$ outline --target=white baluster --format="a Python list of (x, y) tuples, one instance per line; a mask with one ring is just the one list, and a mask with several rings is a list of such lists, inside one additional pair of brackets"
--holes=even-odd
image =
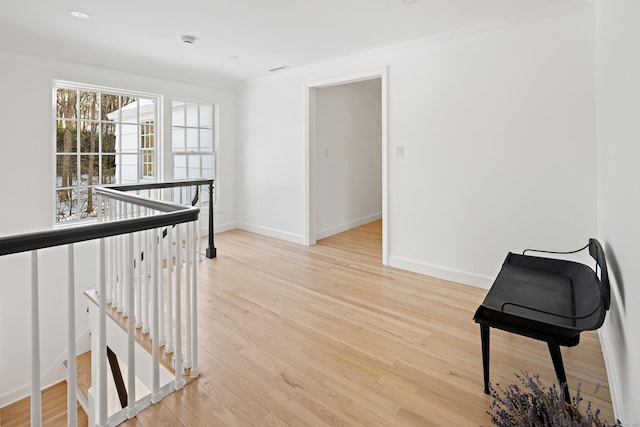
[[(105, 263), (105, 278), (106, 282), (105, 297), (105, 303), (111, 303), (113, 291), (113, 284), (110, 279), (110, 267), (109, 269), (110, 260), (108, 255), (109, 243), (110, 239), (106, 239), (105, 244), (105, 252), (106, 256)], [(97, 199), (97, 223), (105, 223), (109, 221), (108, 214), (104, 205), (103, 206), (104, 201), (102, 196), (98, 194)]]
[(113, 259), (111, 255), (112, 251), (111, 248), (113, 240), (113, 237), (107, 239), (106, 246), (107, 255), (108, 253), (106, 264), (107, 286), (107, 296), (106, 294), (107, 303), (113, 303), (116, 291), (116, 287), (113, 280)]
[(147, 335), (150, 331), (149, 326), (149, 310), (150, 306), (149, 293), (149, 277), (152, 272), (151, 269), (151, 260), (149, 230), (146, 230), (142, 232), (143, 234), (143, 254), (142, 269), (144, 277), (141, 283), (142, 289), (142, 333)]
[(38, 273), (38, 256), (37, 251), (32, 251), (31, 254), (31, 359), (31, 413), (30, 418), (32, 427), (40, 427), (42, 423), (41, 408), (40, 362), (39, 317)]
[(159, 298), (157, 307), (159, 318), (159, 341), (158, 345), (161, 346), (165, 345), (164, 326), (164, 282), (163, 267), (164, 253), (163, 249), (164, 245), (163, 230), (159, 228), (158, 232), (157, 255), (158, 261), (156, 275), (159, 281), (158, 287), (159, 289)]
[(175, 306), (176, 304), (175, 315), (176, 345), (174, 357), (175, 383), (175, 389), (181, 389), (184, 385), (183, 375), (184, 371), (182, 357), (182, 327), (181, 320), (182, 316), (181, 303), (181, 286), (182, 266), (181, 233), (182, 224), (176, 225), (176, 240), (179, 244), (176, 253), (177, 258), (176, 267)]
[(107, 393), (106, 366), (107, 362), (106, 347), (106, 312), (105, 291), (106, 287), (105, 280), (105, 238), (99, 239), (99, 261), (98, 276), (99, 287), (98, 292), (99, 320), (98, 335), (97, 339), (98, 343), (96, 351), (96, 358), (98, 365), (97, 369), (98, 373), (97, 378), (98, 385), (97, 396), (99, 404), (98, 422), (99, 426), (107, 426)]
[(159, 349), (160, 345), (159, 322), (159, 297), (158, 293), (159, 289), (159, 279), (158, 270), (159, 262), (158, 258), (161, 241), (158, 238), (158, 229), (150, 230), (152, 237), (155, 237), (152, 254), (153, 259), (153, 263), (152, 297), (152, 317), (151, 321), (152, 341), (152, 395), (151, 399), (153, 403), (157, 403), (161, 398), (159, 394)]
[[(117, 236), (118, 242), (118, 246), (120, 249), (118, 256), (119, 261), (118, 264), (118, 281), (117, 285), (118, 295), (118, 312), (121, 312), (124, 317), (128, 316), (130, 312), (125, 299), (129, 292), (125, 289), (128, 281), (125, 276), (127, 267), (129, 260), (126, 254), (127, 236), (121, 235)], [(127, 204), (123, 202), (118, 202), (119, 205), (122, 205), (122, 214), (120, 219), (127, 219)], [(128, 285), (131, 286), (130, 282)]]
[[(122, 279), (120, 275), (120, 245), (119, 236), (111, 236), (110, 253), (113, 259), (112, 261), (113, 265), (113, 277), (112, 277), (114, 289), (112, 296), (112, 306), (117, 309), (119, 308), (119, 285)], [(118, 212), (119, 206), (119, 202), (115, 200), (111, 200), (111, 206), (114, 208), (111, 216), (111, 221), (116, 221), (120, 218)]]
[(191, 293), (192, 289), (191, 284), (191, 267), (194, 262), (193, 249), (192, 243), (193, 237), (192, 229), (194, 225), (194, 222), (185, 223), (186, 230), (185, 245), (186, 258), (185, 269), (185, 299), (186, 339), (186, 357), (184, 361), (184, 368), (191, 368), (191, 354), (192, 350), (191, 345), (192, 340), (191, 325)]
[(135, 386), (135, 319), (134, 294), (135, 290), (134, 283), (134, 264), (136, 257), (136, 252), (134, 248), (134, 235), (131, 233), (127, 235), (127, 277), (129, 285), (127, 289), (127, 311), (132, 314), (128, 318), (127, 323), (128, 327), (127, 332), (128, 333), (127, 340), (128, 376), (127, 381), (128, 403), (128, 408), (127, 417), (132, 418), (136, 415), (135, 400), (136, 391)]
[[(136, 328), (142, 327), (142, 294), (143, 272), (141, 265), (141, 252), (143, 247), (142, 244), (142, 232), (138, 232), (136, 235), (137, 246), (135, 252), (135, 256), (137, 272), (136, 297), (135, 305), (136, 307), (135, 316), (136, 320), (135, 324)], [(137, 217), (141, 217), (141, 210), (140, 206), (136, 206), (136, 211)]]
[(74, 247), (72, 243), (68, 245), (68, 274), (67, 301), (68, 301), (67, 348), (68, 357), (67, 366), (67, 423), (68, 427), (77, 426), (77, 411), (76, 407), (77, 403), (76, 388), (77, 390), (76, 367), (76, 343), (75, 320), (75, 272)]
[[(107, 303), (111, 303), (113, 299), (113, 294), (115, 290), (113, 281), (112, 280), (112, 266), (111, 264), (112, 260), (110, 256), (110, 247), (112, 239), (106, 239), (106, 249), (107, 253), (106, 264), (106, 283), (107, 285), (105, 298)], [(97, 198), (98, 207), (97, 212), (97, 223), (105, 223), (110, 221), (109, 212), (105, 205), (107, 202), (102, 195), (98, 195)]]
[[(125, 243), (124, 236), (121, 235), (117, 237), (119, 251), (118, 258), (118, 278), (116, 286), (117, 286), (117, 312), (124, 312), (124, 284), (123, 286), (124, 278), (124, 271), (126, 263), (125, 255)], [(126, 211), (127, 205), (123, 202), (118, 202), (119, 210), (119, 219), (126, 219)]]
[[(111, 297), (112, 308), (116, 309), (119, 313), (123, 311), (122, 302), (122, 273), (124, 268), (122, 265), (123, 261), (121, 251), (121, 236), (118, 235), (110, 237), (109, 252), (113, 269), (111, 280), (112, 281), (113, 291)], [(116, 221), (120, 219), (119, 211), (121, 202), (112, 199), (113, 212), (111, 217), (111, 221)]]
[[(111, 301), (112, 307), (117, 308), (118, 306), (118, 261), (116, 247), (118, 243), (118, 237), (114, 236), (108, 240), (107, 248), (109, 255), (109, 260), (110, 260), (108, 268), (109, 273), (108, 277), (113, 286), (113, 290), (111, 293)], [(113, 209), (114, 205), (113, 200), (107, 198), (106, 203), (108, 207), (107, 212), (109, 221), (116, 221), (116, 215)]]
[[(191, 366), (190, 377), (195, 378), (199, 376), (198, 355), (198, 345), (197, 336), (198, 332), (197, 327), (197, 264), (198, 262), (194, 256), (191, 268), (191, 282), (190, 280), (191, 290), (190, 294), (191, 298), (190, 304), (191, 308), (191, 316), (190, 320), (191, 324)], [(192, 239), (193, 250), (194, 254), (199, 246), (198, 243), (199, 239)], [(192, 227), (197, 228), (197, 222), (194, 222)]]
[(167, 342), (165, 348), (165, 352), (168, 354), (173, 353), (174, 349), (173, 338), (173, 279), (172, 281), (174, 267), (173, 269), (173, 227), (169, 226), (167, 229), (167, 270), (167, 306), (166, 310), (168, 321)]
[(98, 223), (104, 222), (104, 213), (100, 205), (102, 201), (102, 197), (100, 196), (98, 196), (97, 202), (99, 207), (97, 210), (97, 214), (96, 219)]

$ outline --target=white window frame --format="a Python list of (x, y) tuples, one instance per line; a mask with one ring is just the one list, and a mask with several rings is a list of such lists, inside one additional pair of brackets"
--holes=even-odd
[[(218, 114), (219, 108), (217, 104), (210, 102), (198, 100), (179, 98), (174, 98), (171, 102), (171, 119), (172, 145), (171, 150), (173, 169), (172, 173), (173, 179), (194, 179), (201, 178), (203, 169), (202, 165), (204, 156), (211, 155), (212, 161), (211, 167), (213, 172), (213, 176), (215, 188), (213, 199), (214, 207), (218, 204), (219, 185), (218, 176), (218, 140), (219, 118)], [(200, 176), (196, 177), (189, 176), (190, 165), (189, 164), (189, 156), (197, 156), (200, 155)], [(189, 130), (194, 130), (198, 132), (198, 146), (197, 151), (187, 149), (187, 134)], [(178, 178), (175, 176), (177, 156), (184, 156), (186, 164), (186, 177), (182, 178)], [(211, 114), (210, 120), (211, 128), (202, 127), (200, 111), (202, 106), (210, 107)], [(198, 121), (195, 126), (188, 124), (187, 117), (187, 105), (193, 105), (197, 106), (197, 115)], [(201, 131), (208, 129), (211, 131), (210, 151), (202, 150)], [(182, 124), (176, 124), (174, 120), (174, 109), (176, 103), (183, 103), (183, 115)], [(177, 131), (183, 131), (184, 150), (176, 149), (173, 137)]]
[[(78, 199), (83, 190), (100, 185), (101, 182), (91, 185), (83, 185), (82, 179), (78, 179), (70, 186), (58, 186), (58, 179), (57, 160), (60, 155), (76, 156), (76, 177), (81, 177), (81, 167), (80, 160), (82, 155), (88, 155), (81, 150), (81, 122), (93, 123), (101, 127), (98, 133), (98, 148), (94, 154), (98, 156), (98, 177), (102, 179), (102, 164), (100, 160), (103, 155), (123, 156), (122, 146), (113, 153), (102, 153), (103, 144), (101, 128), (102, 124), (117, 125), (117, 137), (122, 138), (122, 125), (137, 125), (137, 152), (125, 153), (137, 155), (137, 161), (138, 169), (136, 182), (153, 182), (162, 176), (161, 141), (161, 131), (162, 127), (160, 109), (162, 102), (162, 95), (79, 83), (59, 80), (54, 80), (52, 93), (53, 139), (54, 154), (53, 159), (53, 189), (54, 193), (53, 202), (53, 224), (57, 226), (66, 225), (71, 225), (87, 221), (95, 221), (95, 215), (88, 215), (84, 218), (78, 217), (67, 220), (59, 220), (58, 205), (58, 191), (75, 191)], [(81, 118), (79, 112), (80, 92), (96, 92), (102, 94), (137, 98), (137, 103), (141, 100), (151, 100), (154, 123), (154, 138), (152, 176), (143, 176), (144, 167), (143, 163), (145, 150), (142, 149), (142, 127), (148, 125), (149, 120), (141, 120), (140, 112), (143, 106), (138, 103), (136, 119), (128, 122), (123, 122), (120, 109), (117, 120), (103, 120), (101, 112), (102, 102), (98, 102), (98, 119)], [(57, 149), (57, 129), (59, 120), (76, 123), (76, 148), (74, 152), (64, 153), (59, 153)], [(57, 113), (57, 93), (58, 89), (76, 90), (76, 118), (58, 118)], [(122, 182), (122, 167), (116, 173), (115, 183)], [(78, 215), (77, 206), (75, 214)]]

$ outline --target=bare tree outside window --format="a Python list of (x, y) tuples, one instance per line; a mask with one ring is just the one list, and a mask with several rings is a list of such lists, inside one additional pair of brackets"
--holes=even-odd
[(149, 143), (150, 134), (157, 125), (157, 98), (106, 91), (74, 87), (70, 85), (55, 85), (55, 110), (56, 130), (55, 134), (56, 154), (56, 198), (55, 217), (57, 223), (86, 219), (97, 216), (94, 188), (101, 185), (131, 182), (138, 182), (142, 179), (155, 179), (156, 145)]

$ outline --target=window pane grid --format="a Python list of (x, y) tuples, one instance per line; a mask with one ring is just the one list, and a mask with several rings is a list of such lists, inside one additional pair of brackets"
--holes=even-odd
[(106, 91), (66, 87), (56, 85), (56, 105), (54, 113), (56, 123), (55, 139), (56, 151), (56, 206), (55, 211), (56, 223), (96, 217), (94, 187), (101, 185), (129, 182), (137, 182), (142, 179), (155, 179), (157, 156), (155, 138), (158, 98), (140, 97)]
[[(214, 135), (213, 131), (214, 123), (214, 105), (174, 101), (172, 112), (172, 148), (174, 159), (174, 179), (180, 180), (184, 179), (215, 178)], [(202, 200), (208, 203), (208, 194)]]

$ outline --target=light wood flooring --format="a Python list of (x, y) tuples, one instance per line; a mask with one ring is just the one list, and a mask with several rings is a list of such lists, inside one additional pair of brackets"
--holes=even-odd
[[(43, 425), (53, 427), (67, 427), (67, 382), (63, 381), (42, 391), (41, 395), (42, 403), (42, 413)], [(22, 427), (30, 425), (30, 398), (27, 397), (15, 403), (0, 409), (0, 426), (5, 427)], [(79, 426), (87, 426), (88, 420), (86, 414), (79, 404), (77, 404), (77, 418)]]
[[(198, 320), (201, 377), (127, 422), (125, 426), (466, 426), (489, 425), (488, 409), (492, 399), (483, 393), (479, 329), (471, 317), (487, 291), (381, 265), (381, 225), (378, 221), (323, 240), (311, 248), (237, 230), (216, 234), (217, 259), (204, 259), (199, 267)], [(544, 383), (551, 386), (555, 377), (546, 344), (492, 329), (491, 379), (504, 385), (516, 382), (514, 374), (522, 370), (539, 373)], [(580, 382), (584, 401), (593, 401), (606, 420), (613, 420), (608, 384), (597, 333), (586, 333), (578, 347), (562, 349), (570, 388), (573, 393)]]

